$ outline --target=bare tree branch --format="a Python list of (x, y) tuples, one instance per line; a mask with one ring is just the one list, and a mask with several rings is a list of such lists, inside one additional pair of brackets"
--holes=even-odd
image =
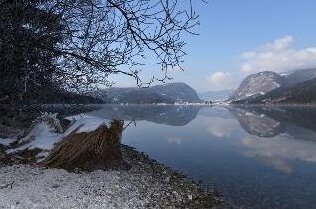
[[(113, 74), (120, 74), (133, 77), (139, 86), (149, 85), (156, 80), (163, 82), (169, 79), (168, 70), (175, 68), (180, 69), (185, 55), (184, 47), (183, 34), (195, 34), (193, 29), (199, 24), (198, 15), (194, 12), (192, 0), (83, 0), (79, 1), (67, 0), (28, 0), (16, 1), (0, 0), (0, 56), (0, 68), (2, 76), (19, 81), (15, 84), (11, 81), (6, 83), (0, 88), (11, 98), (23, 98), (31, 88), (53, 85), (59, 88), (78, 92), (91, 91), (102, 86), (109, 86), (113, 83), (107, 78)], [(147, 62), (155, 62), (162, 71), (165, 77), (158, 79), (154, 75), (147, 83), (141, 80), (139, 74)], [(5, 86), (14, 86), (12, 91), (5, 92)]]

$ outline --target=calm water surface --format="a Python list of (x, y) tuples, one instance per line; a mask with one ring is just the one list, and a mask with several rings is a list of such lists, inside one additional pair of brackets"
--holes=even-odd
[(231, 203), (237, 208), (316, 208), (316, 109), (304, 107), (289, 107), (277, 108), (265, 107), (237, 108), (178, 106), (105, 106), (101, 109), (88, 114), (107, 119), (116, 118), (128, 121), (135, 120), (136, 126), (130, 125), (123, 134), (123, 143), (134, 147), (160, 162), (180, 171), (190, 177), (213, 189), (217, 190)]

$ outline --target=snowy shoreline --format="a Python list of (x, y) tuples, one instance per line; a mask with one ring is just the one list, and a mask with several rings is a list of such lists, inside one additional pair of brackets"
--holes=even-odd
[(19, 165), (5, 166), (0, 168), (0, 208), (98, 208), (224, 208), (224, 203), (215, 193), (208, 191), (182, 175), (165, 166), (158, 163), (150, 159), (145, 155), (136, 151), (128, 146), (122, 145), (122, 150), (124, 158), (132, 167), (128, 170), (110, 170), (106, 171), (98, 170), (88, 173), (83, 172), (77, 173), (70, 173), (61, 169), (44, 169), (30, 165)]
[(123, 158), (127, 165), (113, 169), (109, 168), (104, 170), (94, 170), (88, 173), (81, 170), (71, 172), (61, 169), (43, 168), (40, 163), (51, 151), (53, 147), (72, 131), (77, 129), (77, 133), (93, 131), (102, 124), (110, 122), (101, 118), (85, 115), (77, 115), (66, 118), (72, 123), (64, 128), (61, 122), (56, 118), (56, 114), (46, 113), (34, 120), (31, 127), (22, 138), (13, 138), (7, 137), (0, 140), (0, 208), (19, 208), (23, 209), (34, 208), (155, 208), (224, 208), (225, 204), (216, 192), (211, 192), (170, 168), (158, 163), (147, 156), (125, 145), (120, 146)]

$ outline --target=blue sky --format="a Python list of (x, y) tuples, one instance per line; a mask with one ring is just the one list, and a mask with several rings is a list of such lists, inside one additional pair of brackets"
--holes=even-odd
[[(280, 72), (300, 68), (306, 68), (316, 66), (316, 0), (243, 0), (239, 1), (235, 0), (209, 0), (209, 4), (202, 4), (196, 3), (196, 10), (200, 17), (200, 26), (195, 30), (201, 35), (197, 36), (185, 36), (187, 42), (186, 51), (188, 55), (185, 60), (184, 66), (185, 72), (176, 71), (170, 73), (175, 81), (182, 81), (187, 83), (200, 92), (212, 90), (216, 90), (236, 88), (241, 80), (246, 76), (250, 74), (265, 70)], [(117, 86), (131, 86), (134, 82), (126, 78), (114, 80), (117, 81)], [(154, 73), (152, 70), (146, 70), (143, 75), (145, 78)]]

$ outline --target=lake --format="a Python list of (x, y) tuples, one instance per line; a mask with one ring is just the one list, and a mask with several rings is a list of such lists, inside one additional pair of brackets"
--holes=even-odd
[(181, 172), (191, 178), (217, 191), (236, 208), (315, 208), (316, 200), (316, 109), (309, 107), (228, 107), (175, 106), (125, 105), (119, 106), (108, 105), (87, 114), (105, 119), (115, 118), (125, 120), (125, 124), (133, 121), (123, 133), (123, 143), (134, 147), (138, 150), (144, 152), (154, 159)]

